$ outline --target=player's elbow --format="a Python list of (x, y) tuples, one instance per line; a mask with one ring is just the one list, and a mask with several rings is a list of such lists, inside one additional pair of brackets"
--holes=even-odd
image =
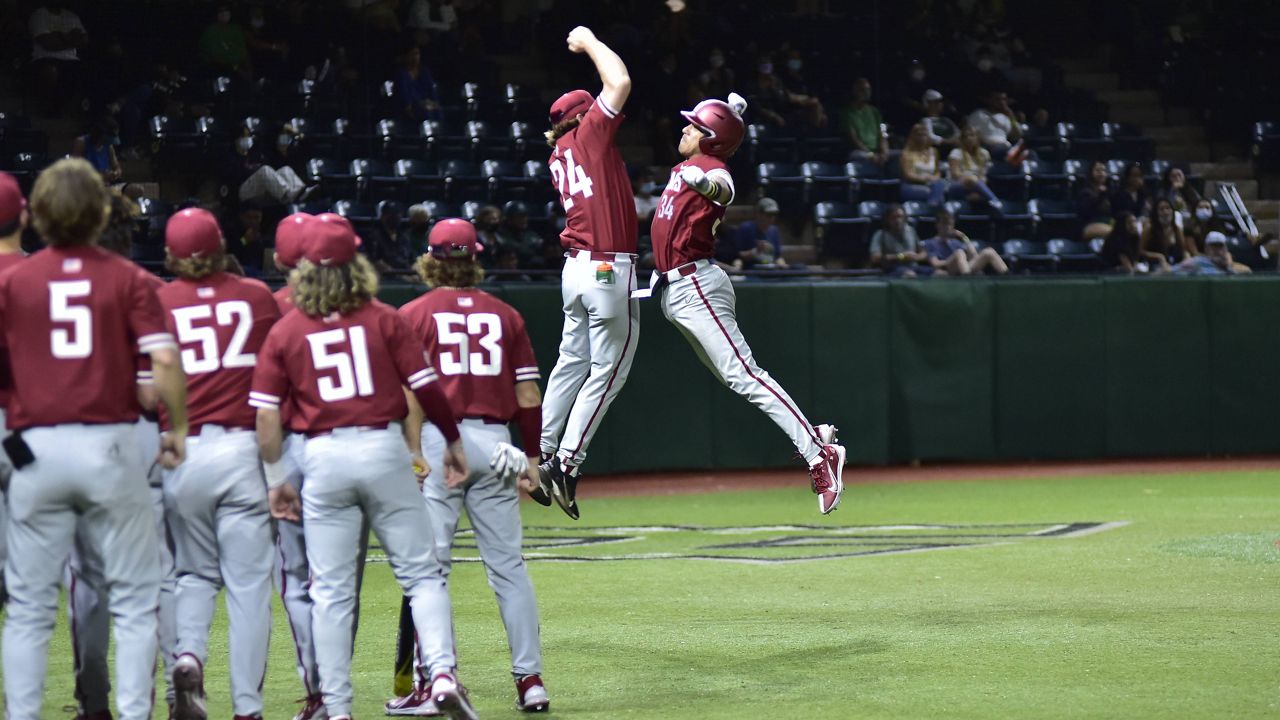
[(536, 382), (531, 380), (527, 380), (516, 383), (516, 398), (518, 407), (525, 408), (539, 407), (542, 402), (542, 398), (540, 390)]

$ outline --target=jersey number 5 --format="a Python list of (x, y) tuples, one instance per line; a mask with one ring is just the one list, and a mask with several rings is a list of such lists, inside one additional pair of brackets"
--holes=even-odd
[(576, 164), (573, 158), (572, 150), (565, 150), (564, 155), (564, 166), (558, 157), (550, 165), (550, 170), (562, 200), (563, 207), (567, 210), (573, 207), (573, 201), (571, 196), (580, 194), (585, 198), (589, 198), (593, 195), (592, 186), (593, 182), (587, 175), (583, 166)]
[[(255, 366), (256, 356), (243, 351), (253, 324), (252, 310), (246, 301), (228, 301), (211, 305), (200, 305), (173, 309), (172, 314), (176, 325), (178, 341), (183, 346), (198, 342), (195, 347), (185, 348), (181, 351), (183, 369), (189, 375), (208, 373), (223, 368), (242, 368)], [(224, 353), (219, 358), (217, 333), (212, 325), (196, 326), (196, 320), (208, 320), (213, 318), (218, 326), (230, 326), (234, 324), (235, 329)]]
[(49, 282), (48, 286), (50, 295), (50, 320), (56, 323), (71, 323), (71, 329), (59, 328), (52, 329), (50, 339), (52, 357), (59, 359), (78, 359), (90, 357), (92, 350), (92, 313), (88, 306), (71, 304), (71, 299), (88, 298), (91, 292), (91, 284), (89, 280)]
[[(445, 375), (497, 376), (501, 372), (503, 356), (502, 340), (502, 325), (499, 317), (493, 313), (477, 313), (466, 315), (458, 313), (436, 313), (434, 317), (437, 325), (437, 341), (440, 346), (439, 371)], [(471, 351), (473, 336), (486, 353)], [(457, 348), (456, 353), (442, 348), (452, 346)]]
[[(361, 326), (354, 326), (346, 329), (340, 328), (306, 335), (316, 371), (333, 369), (337, 377), (323, 376), (318, 379), (318, 387), (320, 398), (327, 403), (351, 399), (357, 396), (366, 397), (375, 394), (367, 346), (365, 328)], [(347, 344), (350, 350), (334, 347)]]

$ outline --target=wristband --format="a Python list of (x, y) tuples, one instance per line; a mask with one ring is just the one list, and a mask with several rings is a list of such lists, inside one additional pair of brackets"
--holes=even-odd
[(542, 428), (542, 416), (541, 405), (527, 408), (518, 408), (515, 417), (520, 433), (522, 448), (527, 456), (537, 455), (540, 450)]
[(273, 490), (282, 486), (287, 482), (287, 474), (283, 458), (272, 463), (264, 461), (263, 464), (264, 474), (268, 489)]

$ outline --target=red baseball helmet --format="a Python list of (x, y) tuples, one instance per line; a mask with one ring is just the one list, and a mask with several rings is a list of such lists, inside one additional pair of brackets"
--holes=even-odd
[(699, 151), (704, 154), (724, 159), (731, 157), (739, 147), (745, 137), (745, 125), (741, 115), (746, 106), (745, 101), (735, 93), (730, 93), (729, 103), (716, 99), (703, 100), (691, 110), (681, 111), (681, 115), (690, 123), (699, 128), (706, 135), (699, 142)]

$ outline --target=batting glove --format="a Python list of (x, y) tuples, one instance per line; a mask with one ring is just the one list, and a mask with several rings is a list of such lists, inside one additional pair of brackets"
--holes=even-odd
[(704, 194), (709, 191), (712, 185), (711, 181), (707, 178), (706, 174), (701, 168), (694, 166), (686, 166), (681, 168), (679, 175), (682, 181), (699, 193)]
[(508, 443), (502, 442), (496, 445), (490, 459), (490, 468), (506, 482), (510, 482), (528, 470), (528, 461), (523, 451)]

